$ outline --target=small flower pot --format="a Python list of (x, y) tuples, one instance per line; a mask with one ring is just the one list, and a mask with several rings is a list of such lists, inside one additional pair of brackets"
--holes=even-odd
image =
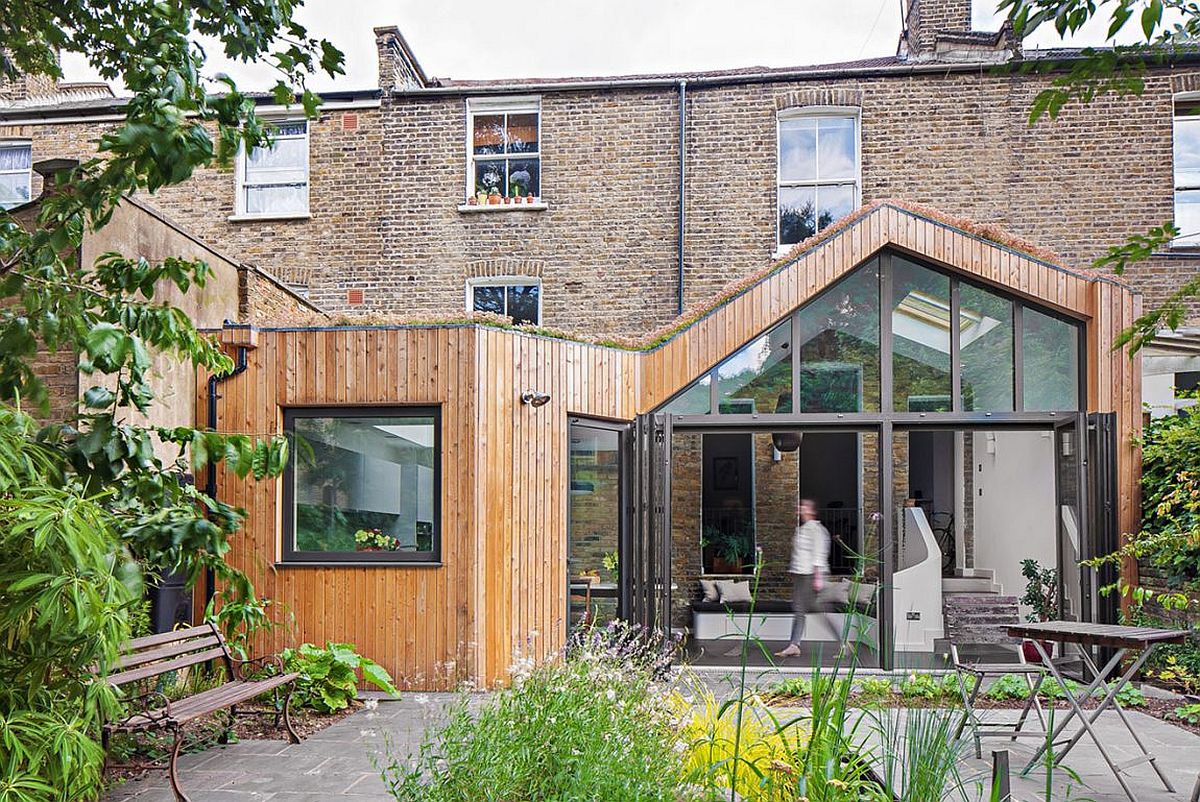
[(512, 204), (513, 200), (511, 197), (506, 197), (503, 199), (504, 205), (508, 205)]
[(361, 552), (379, 552), (384, 550), (381, 547), (375, 546), (360, 546), (362, 545), (356, 547), (356, 551)]
[[(1022, 650), (1025, 661), (1031, 664), (1041, 664), (1043, 661), (1033, 640), (1024, 640), (1022, 643)], [(1049, 641), (1042, 641), (1041, 643), (1043, 648), (1048, 655), (1053, 656), (1053, 642)]]
[(534, 197), (531, 193), (530, 195), (526, 196), (525, 201), (528, 204), (532, 204), (536, 201)]
[(467, 199), (467, 205), (474, 206), (478, 204), (478, 199), (474, 196), (472, 196)]
[(492, 194), (488, 196), (488, 205), (499, 205), (502, 201), (500, 194)]

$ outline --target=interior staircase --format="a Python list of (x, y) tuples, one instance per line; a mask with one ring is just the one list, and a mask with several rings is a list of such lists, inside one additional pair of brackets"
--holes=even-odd
[[(994, 571), (990, 569), (959, 569), (954, 576), (942, 576), (942, 592), (944, 597), (957, 594), (987, 594), (1002, 595), (1003, 587), (995, 582)], [(949, 651), (949, 641), (943, 637), (935, 639), (934, 644), (935, 652), (944, 653)]]

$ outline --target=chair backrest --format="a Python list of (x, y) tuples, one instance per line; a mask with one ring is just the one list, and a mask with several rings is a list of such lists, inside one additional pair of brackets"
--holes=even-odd
[(1007, 626), (1019, 624), (1021, 620), (1016, 597), (980, 593), (976, 594), (951, 594), (944, 596), (943, 607), (945, 634), (951, 645), (955, 647), (967, 645), (1013, 645), (1020, 642), (1007, 634)]
[(130, 641), (122, 647), (121, 655), (107, 681), (110, 685), (117, 686), (135, 682), (219, 659), (230, 669), (232, 658), (224, 638), (217, 627), (210, 622), (199, 626), (143, 637)]

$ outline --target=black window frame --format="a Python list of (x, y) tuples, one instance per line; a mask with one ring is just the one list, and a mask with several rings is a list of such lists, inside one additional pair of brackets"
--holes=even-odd
[[(284, 565), (343, 565), (348, 564), (369, 565), (440, 566), (442, 550), (442, 409), (439, 405), (338, 406), (289, 407), (283, 409), (284, 432), (291, 446), (282, 479), (282, 551), (280, 563)], [(432, 417), (434, 430), (433, 527), (431, 550), (427, 552), (326, 552), (300, 551), (295, 548), (295, 461), (297, 452), (294, 436), (295, 421), (299, 418), (354, 418), (359, 417)]]

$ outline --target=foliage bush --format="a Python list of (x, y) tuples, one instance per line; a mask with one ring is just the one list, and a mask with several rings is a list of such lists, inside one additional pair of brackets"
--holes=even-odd
[(683, 763), (677, 747), (677, 718), (668, 697), (656, 686), (652, 670), (631, 664), (621, 652), (633, 650), (623, 638), (616, 641), (627, 644), (615, 652), (602, 645), (591, 649), (583, 639), (575, 643), (571, 656), (535, 666), (523, 661), (515, 665), (513, 687), (493, 693), (477, 710), (466, 695), (449, 708), (446, 726), (428, 733), (417, 755), (389, 755), (381, 768), (386, 787), (395, 798), (407, 802), (563, 802), (579, 800), (643, 800), (647, 802), (678, 802), (683, 782)]
[(346, 708), (358, 695), (357, 687), (361, 670), (362, 679), (397, 699), (399, 694), (389, 673), (375, 662), (358, 654), (353, 644), (328, 642), (324, 649), (307, 642), (295, 649), (286, 649), (281, 656), (286, 670), (299, 672), (294, 699), (299, 706), (325, 713), (332, 713)]
[(731, 789), (745, 802), (782, 802), (795, 799), (799, 772), (796, 760), (806, 736), (795, 721), (782, 722), (764, 707), (741, 702), (737, 699), (720, 702), (708, 689), (697, 683), (694, 699), (676, 695), (677, 713), (684, 722), (678, 736), (686, 746), (684, 753), (686, 778), (692, 786), (728, 797)]
[(0, 408), (0, 644), (0, 800), (41, 801), (90, 798), (100, 786), (103, 755), (97, 739), (103, 718), (119, 710), (115, 693), (102, 679), (130, 631), (130, 617), (140, 597), (141, 583), (137, 568), (116, 535), (111, 493), (91, 494), (76, 483), (67, 483), (60, 456), (31, 441), (32, 421), (18, 411)]

